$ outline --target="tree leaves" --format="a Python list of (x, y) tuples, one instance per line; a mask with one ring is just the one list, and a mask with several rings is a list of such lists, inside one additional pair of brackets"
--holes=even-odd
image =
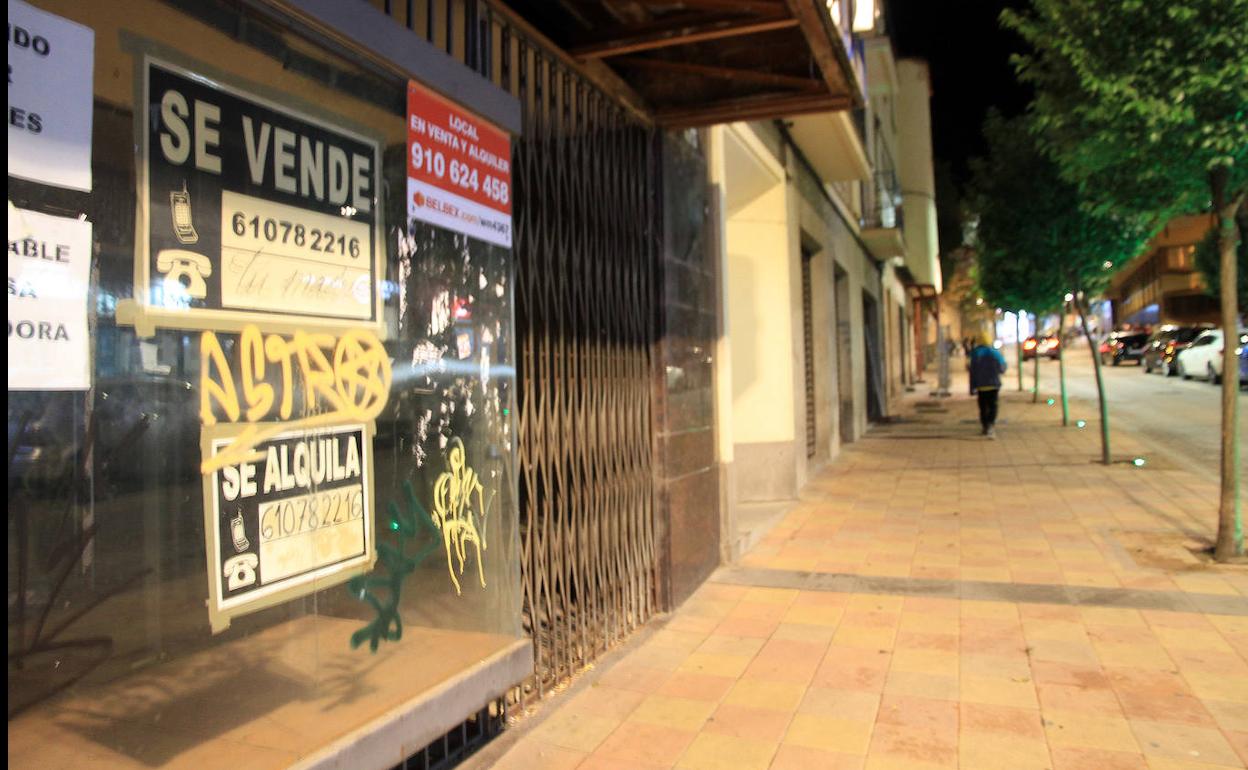
[(991, 111), (984, 125), (989, 154), (972, 162), (973, 205), (979, 216), (978, 277), (985, 298), (998, 307), (1042, 313), (1060, 308), (1066, 293), (1078, 290), (1091, 293), (1103, 289), (1114, 269), (1135, 255), (1151, 233), (1137, 220), (1097, 211), (1085, 205), (1078, 186), (1062, 178), (1056, 164), (1042, 152), (1028, 118), (1005, 119)]

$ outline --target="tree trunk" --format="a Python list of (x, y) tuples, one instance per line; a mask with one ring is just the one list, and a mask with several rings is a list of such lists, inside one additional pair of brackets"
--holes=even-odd
[(1244, 554), (1243, 532), (1239, 498), (1238, 395), (1239, 386), (1238, 361), (1235, 352), (1239, 334), (1238, 286), (1236, 249), (1238, 231), (1235, 215), (1245, 196), (1242, 192), (1229, 203), (1226, 199), (1227, 170), (1220, 166), (1211, 176), (1213, 198), (1219, 219), (1220, 280), (1223, 335), (1223, 354), (1220, 489), (1218, 529), (1214, 553), (1215, 561), (1225, 561)]
[(1094, 363), (1095, 379), (1097, 387), (1100, 414), (1102, 446), (1102, 463), (1108, 466), (1111, 462), (1108, 406), (1105, 396), (1101, 365), (1097, 342), (1092, 338), (1087, 319), (1088, 310), (1085, 306), (1085, 300), (1077, 295), (1075, 302), (1078, 311), (1083, 332), (1087, 340)]
[(1061, 407), (1062, 407), (1062, 423), (1064, 427), (1069, 426), (1069, 409), (1066, 382), (1064, 360), (1065, 336), (1065, 319), (1066, 307), (1064, 306), (1059, 316), (1059, 328), (1058, 332), (1059, 346), (1059, 372)]
[(1033, 325), (1037, 332), (1037, 347), (1035, 351), (1033, 373), (1033, 404), (1038, 403), (1039, 393), (1040, 354), (1038, 346), (1038, 317), (1033, 313)]
[(1018, 391), (1022, 392), (1024, 388), (1024, 383), (1023, 366), (1024, 362), (1023, 355), (1023, 342), (1021, 336), (1021, 322), (1022, 310), (1020, 309), (1016, 314), (1016, 352), (1018, 372)]

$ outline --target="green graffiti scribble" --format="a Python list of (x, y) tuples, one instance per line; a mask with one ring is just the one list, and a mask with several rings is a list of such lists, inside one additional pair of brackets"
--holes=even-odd
[[(378, 615), (365, 626), (353, 633), (350, 639), (351, 649), (357, 649), (367, 638), (372, 653), (376, 652), (382, 639), (395, 642), (401, 639), (403, 630), (398, 608), (404, 581), (426, 558), (438, 549), (442, 539), (427, 513), (417, 499), (411, 482), (407, 481), (403, 484), (406, 495), (406, 510), (402, 510), (396, 501), (388, 503), (389, 516), (388, 530), (397, 534), (398, 540), (397, 547), (379, 540), (377, 547), (381, 568), (369, 574), (356, 577), (347, 582), (347, 589), (356, 598), (370, 604)], [(408, 548), (422, 531), (429, 535), (431, 541), (411, 556), (406, 555)], [(383, 602), (376, 589), (385, 589), (386, 598)]]

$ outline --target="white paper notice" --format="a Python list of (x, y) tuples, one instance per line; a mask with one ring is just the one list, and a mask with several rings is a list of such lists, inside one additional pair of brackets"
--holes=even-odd
[(37, 182), (86, 191), (91, 191), (91, 145), (93, 94), (94, 33), (90, 28), (35, 8), (20, 0), (8, 0), (9, 123), (8, 134), (8, 174)]
[(85, 221), (51, 216), (16, 208), (10, 201), (8, 208), (9, 272), (8, 316), (8, 390), (82, 390), (90, 387), (90, 364), (87, 313), (93, 224)]

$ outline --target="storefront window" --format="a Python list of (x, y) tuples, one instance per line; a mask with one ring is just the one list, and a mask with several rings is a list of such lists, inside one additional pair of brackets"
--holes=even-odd
[[(289, 766), (498, 653), (522, 638), (515, 492), (513, 303), (511, 250), (406, 218), (407, 84), (231, 2), (35, 0), (33, 6), (93, 32), (89, 190), (10, 176), (10, 370), (15, 335), (46, 352), (48, 374), (9, 375), (9, 759), (18, 766)], [(75, 354), (22, 313), (14, 265), (45, 221), (90, 224), (83, 382), (41, 389), (39, 377), (72, 379)]]

